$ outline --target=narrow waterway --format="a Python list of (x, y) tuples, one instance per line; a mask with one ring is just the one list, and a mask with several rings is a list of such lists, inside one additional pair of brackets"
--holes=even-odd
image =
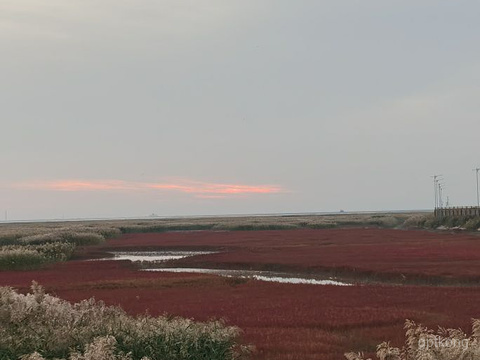
[(107, 257), (99, 260), (126, 260), (134, 262), (141, 262), (143, 268), (139, 271), (162, 272), (189, 273), (197, 273), (210, 274), (227, 277), (234, 277), (259, 280), (260, 281), (295, 284), (329, 285), (344, 286), (352, 285), (347, 283), (338, 281), (331, 278), (319, 278), (313, 277), (309, 278), (287, 273), (263, 271), (241, 270), (219, 269), (191, 268), (181, 268), (155, 267), (149, 268), (148, 264), (168, 263), (168, 261), (181, 259), (194, 256), (211, 254), (215, 252), (199, 251), (146, 251), (142, 252), (112, 252), (113, 257)]

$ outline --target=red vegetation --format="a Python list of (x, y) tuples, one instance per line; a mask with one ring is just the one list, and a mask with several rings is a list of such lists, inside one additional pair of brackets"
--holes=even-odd
[[(345, 287), (267, 283), (252, 280), (242, 283), (210, 275), (137, 272), (130, 262), (96, 261), (72, 261), (33, 272), (0, 272), (0, 285), (9, 285), (25, 289), (33, 279), (46, 286), (47, 290), (74, 302), (92, 295), (111, 304), (119, 304), (130, 313), (144, 313), (147, 309), (153, 315), (167, 313), (204, 320), (214, 317), (221, 317), (245, 330), (245, 341), (256, 344), (258, 350), (255, 359), (285, 360), (290, 359), (343, 359), (343, 353), (352, 350), (372, 350), (380, 341), (393, 339), (396, 345), (402, 345), (404, 319), (409, 318), (434, 328), (438, 325), (469, 329), (471, 317), (479, 317), (480, 288), (368, 285)], [(101, 249), (156, 248), (203, 248), (226, 249), (228, 253), (203, 256), (202, 262), (214, 261), (232, 264), (250, 264), (255, 267), (265, 264), (289, 265), (308, 270), (330, 266), (342, 266), (369, 271), (392, 272), (408, 269), (415, 274), (430, 273), (441, 275), (443, 265), (456, 276), (479, 276), (478, 262), (473, 261), (479, 250), (475, 237), (385, 230), (300, 230), (294, 231), (242, 232), (223, 233), (207, 232), (128, 235), (110, 241)], [(424, 258), (413, 254), (423, 250)], [(474, 268), (462, 269), (462, 260), (465, 266)]]
[(258, 231), (214, 232), (185, 232), (154, 234), (130, 234), (109, 242), (105, 248), (126, 249), (140, 248), (209, 249), (222, 251), (221, 253), (194, 257), (179, 261), (182, 265), (221, 268), (244, 268), (313, 272), (326, 271), (349, 275), (374, 275), (386, 278), (439, 278), (476, 281), (480, 281), (480, 237), (467, 234), (455, 234), (420, 231), (408, 231), (373, 229), (331, 229), (325, 230)]

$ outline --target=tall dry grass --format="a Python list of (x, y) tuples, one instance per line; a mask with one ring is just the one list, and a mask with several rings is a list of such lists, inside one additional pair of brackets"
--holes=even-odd
[(64, 232), (89, 233), (95, 233), (107, 238), (118, 236), (123, 233), (142, 232), (184, 231), (207, 230), (264, 230), (310, 228), (326, 228), (348, 226), (365, 226), (396, 227), (402, 224), (414, 214), (410, 213), (377, 213), (351, 214), (337, 213), (339, 214), (315, 215), (283, 215), (261, 216), (217, 217), (181, 218), (160, 219), (156, 218), (141, 220), (114, 220), (71, 222), (32, 223), (16, 224), (0, 224), (0, 245), (6, 242), (10, 242), (34, 235), (58, 234)]
[(31, 293), (23, 295), (8, 287), (0, 287), (0, 360), (27, 359), (31, 360), (50, 359), (90, 360), (110, 359), (115, 360), (126, 359), (137, 360), (158, 359), (181, 360), (205, 359), (216, 360), (231, 360), (245, 358), (249, 353), (249, 347), (237, 344), (240, 332), (238, 328), (227, 326), (221, 321), (201, 323), (186, 319), (178, 318), (142, 316), (138, 317), (130, 317), (119, 307), (106, 306), (101, 302), (90, 299), (73, 304), (45, 293), (42, 287), (34, 282)]
[(215, 217), (188, 219), (162, 219), (140, 220), (127, 220), (116, 222), (111, 222), (108, 224), (119, 227), (123, 233), (138, 232), (190, 231), (201, 230), (241, 231), (260, 230), (283, 230), (307, 228), (319, 229), (352, 226), (364, 227), (365, 226), (376, 226), (388, 228), (393, 228), (401, 225), (408, 218), (413, 214), (405, 213), (392, 214), (386, 213), (381, 213), (375, 214), (350, 214), (316, 215), (255, 216), (233, 217)]
[(26, 270), (35, 269), (50, 263), (60, 261), (65, 261), (71, 258), (77, 246), (83, 246), (96, 245), (105, 241), (105, 239), (121, 235), (121, 230), (116, 227), (99, 224), (71, 224), (71, 225), (51, 223), (33, 224), (7, 225), (0, 226), (0, 270)]
[(411, 214), (403, 213), (399, 214), (358, 214), (271, 216), (217, 217), (182, 219), (164, 219), (101, 221), (34, 223), (12, 224), (0, 224), (0, 270), (10, 270), (33, 269), (54, 261), (62, 261), (67, 260), (72, 256), (73, 252), (70, 247), (64, 247), (63, 256), (53, 256), (49, 253), (45, 253), (40, 245), (69, 243), (75, 246), (86, 246), (100, 244), (108, 238), (117, 237), (124, 233), (155, 232), (212, 230), (217, 231), (285, 230), (306, 228), (319, 229), (353, 226), (363, 227), (370, 226), (393, 228), (402, 224)]
[(0, 247), (0, 270), (24, 270), (35, 269), (46, 264), (61, 261), (66, 261), (72, 256), (75, 249), (75, 245), (70, 243), (62, 242), (56, 242), (52, 243), (47, 243), (39, 245), (8, 245)]
[[(388, 342), (383, 342), (377, 346), (376, 356), (380, 360), (476, 360), (480, 359), (480, 320), (473, 319), (472, 334), (469, 336), (459, 329), (450, 329), (440, 328), (436, 331), (431, 330), (410, 320), (406, 320), (405, 327), (406, 333), (405, 340), (405, 344), (403, 348), (392, 347)], [(365, 360), (364, 354), (358, 353), (346, 353), (345, 356), (348, 360)]]
[(27, 236), (19, 238), (17, 241), (18, 244), (27, 244), (38, 245), (42, 244), (62, 242), (66, 242), (81, 246), (90, 245), (94, 245), (99, 244), (105, 241), (105, 237), (100, 234), (92, 232), (82, 232), (62, 230), (52, 233), (47, 233)]
[(402, 226), (404, 228), (434, 229), (442, 229), (446, 230), (453, 229), (458, 229), (470, 231), (475, 231), (480, 230), (480, 217), (471, 217), (463, 216), (455, 217), (437, 218), (432, 214), (416, 214), (405, 220)]

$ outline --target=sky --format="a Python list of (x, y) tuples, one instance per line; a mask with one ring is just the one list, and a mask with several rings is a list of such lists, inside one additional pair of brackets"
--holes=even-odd
[(227, 0), (0, 0), (0, 211), (17, 220), (71, 218), (241, 214), (430, 209), (434, 206), (432, 174), (443, 174), (444, 193), (455, 206), (476, 204), (475, 167), (480, 166), (480, 3), (476, 0)]

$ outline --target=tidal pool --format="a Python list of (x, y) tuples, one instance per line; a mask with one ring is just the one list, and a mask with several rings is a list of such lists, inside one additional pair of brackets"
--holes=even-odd
[[(330, 285), (343, 286), (347, 286), (352, 285), (347, 283), (338, 281), (330, 278), (326, 279), (320, 278), (309, 278), (301, 277), (297, 274), (263, 271), (241, 270), (214, 269), (196, 268), (179, 268), (158, 267), (154, 268), (148, 268), (140, 269), (140, 271), (161, 272), (192, 273), (197, 273), (210, 274), (227, 277), (235, 277), (253, 279), (261, 281), (295, 284)], [(102, 260), (128, 260), (134, 262), (141, 262), (143, 267), (148, 266), (148, 263), (164, 263), (170, 261), (198, 255), (206, 255), (215, 253), (216, 252), (200, 251), (142, 251), (137, 252), (111, 252), (113, 257), (99, 259)]]
[(133, 262), (162, 262), (171, 260), (175, 260), (198, 255), (205, 255), (214, 253), (215, 252), (197, 251), (151, 251), (147, 252), (112, 252), (113, 257), (105, 258), (99, 260), (129, 260)]
[(194, 273), (212, 274), (227, 277), (232, 277), (249, 278), (262, 281), (282, 283), (297, 284), (329, 285), (344, 286), (350, 286), (351, 284), (330, 279), (318, 279), (312, 278), (292, 277), (292, 275), (287, 273), (281, 273), (262, 271), (238, 270), (209, 269), (197, 268), (152, 268), (150, 269), (143, 269), (142, 271), (161, 272)]

